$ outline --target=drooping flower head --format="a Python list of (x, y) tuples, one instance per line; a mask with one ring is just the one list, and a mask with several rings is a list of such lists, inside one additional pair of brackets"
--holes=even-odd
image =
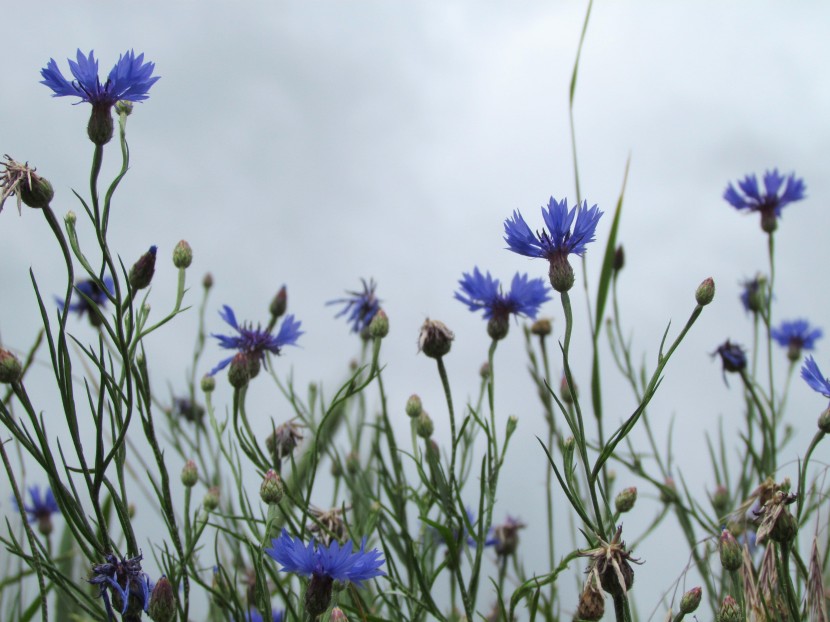
[(525, 256), (545, 258), (550, 262), (550, 270), (549, 274), (553, 288), (560, 292), (568, 291), (572, 287), (574, 279), (573, 270), (567, 260), (568, 255), (573, 254), (581, 256), (586, 252), (586, 245), (594, 240), (596, 227), (603, 213), (595, 205), (588, 209), (586, 201), (568, 211), (567, 200), (557, 201), (551, 197), (547, 208), (542, 207), (542, 216), (548, 228), (534, 234), (523, 218), (518, 210), (514, 210), (512, 218), (506, 219), (504, 224), (505, 238), (509, 250)]
[(727, 341), (720, 345), (712, 355), (716, 355), (720, 356), (722, 362), (725, 381), (725, 372), (739, 373), (746, 368), (747, 362), (746, 355), (742, 346)]
[(142, 571), (141, 566), (142, 554), (132, 558), (120, 558), (113, 554), (106, 554), (104, 563), (93, 566), (93, 576), (88, 582), (99, 586), (99, 595), (103, 600), (110, 621), (116, 621), (113, 605), (123, 614), (129, 609), (148, 611), (152, 586), (148, 575)]
[[(300, 330), (301, 322), (295, 320), (293, 314), (286, 315), (283, 320), (278, 333), (274, 335), (258, 326), (254, 329), (252, 325), (245, 323), (240, 325), (237, 321), (233, 310), (225, 304), (220, 312), (220, 317), (239, 334), (233, 335), (211, 335), (219, 340), (220, 347), (237, 351), (237, 355), (242, 355), (243, 363), (255, 368), (258, 373), (258, 365), (265, 362), (265, 352), (269, 352), (275, 355), (279, 355), (283, 347), (290, 345), (296, 345), (297, 340), (305, 332)], [(224, 359), (215, 367), (211, 370), (210, 375), (214, 375), (228, 365), (235, 357), (231, 356)], [(251, 373), (250, 378), (254, 377), (256, 373)]]
[(47, 535), (52, 532), (52, 514), (61, 512), (60, 511), (51, 488), (46, 488), (43, 494), (41, 494), (40, 486), (34, 485), (28, 488), (29, 497), (31, 501), (29, 505), (24, 503), (21, 513), (25, 513), (29, 523), (33, 523), (37, 522), (40, 533)]
[(365, 279), (361, 279), (364, 291), (347, 291), (348, 297), (329, 301), (326, 305), (344, 305), (343, 309), (336, 314), (336, 318), (347, 316), (347, 320), (351, 325), (352, 332), (362, 334), (367, 330), (372, 320), (380, 309), (381, 300), (375, 296), (376, 282), (371, 278), (368, 283)]
[(737, 182), (739, 190), (729, 183), (723, 195), (724, 199), (738, 210), (747, 210), (751, 212), (759, 212), (761, 216), (761, 228), (770, 234), (777, 228), (777, 219), (781, 217), (781, 211), (786, 205), (805, 198), (805, 185), (803, 179), (795, 177), (794, 172), (788, 176), (780, 175), (776, 168), (771, 171), (766, 171), (763, 177), (764, 191), (760, 190), (756, 174), (747, 175)]
[(299, 538), (293, 539), (284, 528), (280, 537), (273, 540), (271, 548), (266, 548), (265, 552), (282, 566), (281, 570), (312, 578), (306, 590), (305, 605), (307, 613), (312, 616), (317, 616), (325, 612), (331, 601), (332, 583), (336, 580), (342, 582), (351, 582), (360, 588), (364, 581), (386, 574), (380, 568), (385, 561), (377, 549), (365, 551), (365, 537), (358, 551), (354, 551), (351, 541), (342, 546), (334, 539), (327, 547), (317, 543), (314, 539), (306, 545)]
[(28, 162), (24, 163), (17, 162), (8, 155), (4, 155), (6, 162), (0, 162), (0, 167), (4, 167), (0, 177), (0, 213), (6, 200), (12, 195), (16, 196), (16, 200), (19, 213), (22, 213), (22, 203), (33, 208), (43, 208), (48, 207), (54, 195), (54, 191), (50, 183), (35, 172), (37, 168), (28, 166)]
[(75, 96), (92, 105), (93, 111), (88, 128), (90, 139), (97, 145), (104, 145), (112, 138), (113, 126), (110, 109), (120, 100), (135, 102), (147, 100), (149, 90), (160, 77), (152, 75), (156, 65), (151, 62), (144, 63), (144, 53), (136, 56), (133, 50), (129, 50), (120, 56), (118, 61), (110, 71), (105, 82), (101, 83), (98, 72), (98, 63), (91, 50), (86, 57), (78, 48), (75, 61), (68, 59), (70, 70), (74, 78), (71, 82), (64, 77), (55, 60), (51, 59), (40, 72), (44, 79), (40, 82), (51, 89), (54, 97)]
[(822, 337), (823, 331), (818, 328), (811, 328), (808, 321), (803, 319), (799, 319), (792, 321), (783, 321), (779, 327), (771, 329), (771, 336), (782, 346), (788, 348), (788, 357), (791, 361), (795, 361), (799, 359), (803, 350), (810, 351), (814, 349), (816, 340)]
[[(94, 326), (100, 325), (101, 321), (98, 315), (98, 309), (105, 306), (108, 301), (108, 294), (112, 297), (114, 290), (114, 284), (111, 276), (105, 276), (103, 281), (106, 291), (99, 286), (96, 282), (90, 279), (84, 279), (76, 282), (74, 288), (77, 295), (74, 302), (69, 303), (68, 310), (75, 313), (80, 317), (88, 313), (90, 323)], [(55, 296), (56, 303), (62, 308), (64, 301), (62, 297)]]
[(464, 273), (462, 279), (459, 280), (460, 290), (454, 294), (456, 299), (468, 306), (471, 311), (484, 310), (484, 318), (488, 320), (488, 332), (493, 339), (500, 339), (507, 335), (509, 327), (509, 316), (513, 314), (535, 319), (540, 306), (550, 299), (549, 291), (541, 278), (531, 279), (525, 274), (516, 273), (512, 281), (510, 290), (507, 294), (503, 293), (499, 280), (492, 277), (489, 272), (482, 274), (476, 266), (472, 273)]

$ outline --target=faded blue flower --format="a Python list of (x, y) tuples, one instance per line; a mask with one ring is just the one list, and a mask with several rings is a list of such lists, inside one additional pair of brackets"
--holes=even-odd
[(472, 273), (464, 273), (462, 279), (459, 280), (460, 290), (453, 294), (455, 298), (466, 305), (472, 311), (484, 310), (483, 317), (488, 320), (488, 332), (493, 339), (500, 339), (507, 335), (509, 327), (509, 316), (513, 314), (535, 319), (540, 306), (550, 299), (549, 290), (541, 278), (531, 279), (525, 274), (516, 273), (512, 281), (510, 290), (506, 295), (502, 290), (500, 281), (492, 277), (489, 272), (483, 275), (476, 266)]
[[(214, 334), (210, 335), (219, 340), (220, 347), (233, 350), (257, 362), (265, 362), (265, 351), (269, 352), (275, 355), (279, 355), (283, 347), (290, 345), (296, 345), (297, 340), (305, 332), (300, 330), (301, 322), (295, 320), (293, 314), (286, 315), (283, 320), (278, 333), (274, 335), (258, 326), (254, 328), (249, 324), (239, 324), (232, 309), (225, 304), (219, 313), (223, 320), (239, 334), (230, 336)], [(210, 375), (214, 375), (228, 365), (235, 356), (231, 356), (224, 359), (215, 367), (211, 370)]]
[(121, 55), (118, 61), (110, 71), (106, 80), (102, 85), (99, 78), (98, 65), (92, 50), (87, 57), (78, 48), (75, 61), (68, 59), (69, 66), (74, 79), (70, 82), (63, 75), (54, 59), (50, 59), (46, 67), (41, 70), (42, 79), (41, 83), (52, 89), (54, 97), (67, 96), (77, 96), (83, 101), (94, 105), (112, 107), (118, 100), (141, 101), (148, 99), (148, 91), (160, 76), (152, 76), (155, 66), (152, 62), (144, 63), (144, 54), (135, 55), (134, 51), (130, 50)]
[(152, 583), (148, 575), (142, 571), (141, 566), (142, 554), (132, 558), (119, 558), (113, 554), (106, 554), (104, 563), (93, 566), (93, 577), (87, 581), (99, 587), (99, 595), (103, 600), (110, 622), (116, 621), (113, 605), (120, 610), (122, 615), (127, 611), (131, 598), (136, 609), (141, 608), (144, 612), (148, 611)]
[(358, 334), (367, 329), (372, 320), (379, 310), (381, 301), (375, 296), (376, 283), (371, 278), (367, 284), (366, 279), (361, 279), (363, 286), (363, 291), (347, 291), (348, 297), (329, 301), (326, 305), (344, 305), (343, 309), (336, 314), (336, 318), (347, 316), (347, 321), (352, 325), (351, 331)]
[(798, 360), (803, 350), (812, 351), (815, 347), (815, 342), (823, 336), (823, 331), (818, 328), (811, 328), (808, 321), (803, 319), (791, 321), (783, 321), (779, 327), (771, 329), (771, 336), (782, 346), (788, 348), (788, 358), (791, 360)]
[(571, 254), (582, 256), (586, 251), (586, 245), (594, 240), (596, 227), (603, 213), (595, 205), (588, 209), (586, 201), (568, 211), (567, 198), (557, 202), (552, 196), (547, 208), (542, 207), (542, 216), (548, 228), (534, 234), (523, 218), (518, 210), (514, 210), (512, 218), (506, 219), (504, 225), (505, 239), (509, 250), (525, 256), (545, 258), (550, 262), (550, 274), (551, 284), (555, 290), (562, 292), (567, 291), (573, 284), (573, 271), (567, 260), (567, 256)]
[(764, 191), (760, 190), (756, 174), (746, 175), (743, 180), (737, 182), (738, 190), (730, 182), (723, 194), (724, 199), (738, 210), (747, 210), (761, 213), (761, 228), (768, 233), (774, 231), (777, 225), (777, 219), (781, 217), (781, 211), (786, 205), (805, 198), (805, 185), (803, 179), (795, 177), (794, 172), (787, 176), (780, 175), (776, 168), (771, 171), (766, 171), (763, 177)]
[(813, 357), (809, 356), (802, 367), (801, 372), (801, 376), (812, 389), (830, 399), (830, 379), (824, 377)]
[(720, 345), (712, 355), (720, 355), (724, 372), (740, 372), (745, 369), (747, 362), (746, 355), (742, 347), (727, 340), (724, 344)]

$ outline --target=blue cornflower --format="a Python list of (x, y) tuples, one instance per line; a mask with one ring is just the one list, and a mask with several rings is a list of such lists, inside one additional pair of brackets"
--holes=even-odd
[(365, 537), (359, 550), (355, 552), (351, 540), (341, 547), (335, 539), (327, 547), (312, 540), (307, 546), (299, 538), (293, 539), (284, 528), (279, 538), (272, 540), (272, 546), (263, 551), (283, 566), (281, 570), (312, 578), (306, 590), (305, 605), (306, 611), (312, 616), (317, 616), (326, 611), (330, 603), (333, 581), (352, 582), (358, 587), (362, 587), (362, 582), (385, 574), (380, 568), (384, 561), (379, 550), (365, 551)]
[(801, 376), (813, 390), (830, 399), (830, 380), (824, 377), (813, 357), (809, 356), (802, 367), (801, 372)]
[(746, 355), (742, 347), (727, 340), (724, 344), (720, 345), (712, 355), (719, 355), (721, 359), (725, 378), (725, 372), (741, 373), (746, 367), (747, 363)]
[(509, 293), (503, 294), (499, 280), (492, 277), (489, 272), (482, 274), (476, 266), (472, 273), (464, 273), (462, 279), (459, 280), (460, 290), (454, 294), (455, 298), (469, 307), (471, 311), (484, 310), (483, 317), (488, 320), (488, 333), (494, 339), (500, 339), (506, 336), (509, 328), (509, 314), (521, 315), (535, 320), (540, 306), (551, 298), (542, 278), (531, 279), (525, 274), (516, 273), (512, 281)]
[(111, 70), (105, 82), (101, 84), (98, 73), (98, 63), (92, 51), (86, 57), (78, 48), (75, 61), (68, 59), (70, 70), (75, 79), (70, 82), (63, 75), (54, 59), (50, 59), (46, 67), (41, 70), (42, 83), (51, 89), (54, 97), (67, 96), (77, 96), (84, 102), (90, 103), (93, 109), (88, 128), (89, 137), (97, 146), (105, 145), (111, 138), (114, 131), (110, 109), (119, 101), (142, 101), (148, 98), (148, 91), (160, 76), (152, 76), (155, 66), (152, 62), (144, 63), (144, 54), (135, 55), (133, 50), (125, 52)]
[(805, 185), (803, 179), (797, 178), (793, 172), (788, 177), (779, 174), (777, 169), (765, 172), (763, 179), (764, 185), (764, 193), (760, 191), (756, 174), (746, 175), (744, 179), (737, 182), (740, 193), (730, 182), (722, 197), (734, 207), (739, 210), (747, 210), (761, 213), (761, 228), (770, 234), (777, 228), (777, 218), (781, 218), (781, 210), (788, 204), (805, 198)]
[(29, 523), (37, 522), (39, 530), (42, 534), (47, 535), (52, 532), (52, 524), (51, 520), (52, 514), (61, 512), (59, 508), (51, 488), (46, 487), (43, 496), (39, 486), (34, 485), (28, 488), (29, 496), (31, 500), (30, 504), (24, 504), (21, 512), (26, 514)]
[(793, 321), (783, 321), (779, 327), (771, 329), (771, 336), (782, 346), (788, 348), (788, 358), (794, 362), (800, 358), (802, 350), (810, 351), (814, 349), (816, 340), (822, 337), (823, 331), (819, 328), (811, 328), (807, 320), (800, 319)]
[(509, 250), (525, 256), (545, 258), (550, 262), (550, 270), (549, 274), (553, 288), (560, 292), (568, 291), (572, 287), (574, 279), (573, 270), (567, 260), (569, 253), (581, 256), (586, 252), (586, 245), (595, 239), (596, 226), (603, 213), (595, 205), (588, 209), (587, 202), (583, 201), (582, 206), (574, 206), (569, 212), (566, 198), (558, 202), (551, 196), (547, 209), (542, 206), (542, 215), (549, 231), (543, 229), (541, 233), (533, 233), (518, 210), (514, 210), (512, 218), (506, 219), (504, 224), (505, 238)]
[[(295, 320), (293, 314), (286, 315), (277, 334), (273, 336), (269, 330), (264, 330), (258, 325), (256, 329), (249, 324), (238, 324), (233, 311), (229, 306), (224, 305), (220, 315), (224, 321), (237, 331), (238, 335), (223, 335), (211, 334), (218, 339), (222, 348), (237, 350), (238, 354), (243, 355), (247, 364), (256, 366), (257, 373), (259, 363), (264, 362), (266, 351), (278, 356), (285, 345), (296, 345), (297, 339), (305, 332), (300, 330), (301, 322)], [(234, 355), (222, 360), (209, 374), (214, 375), (233, 361)], [(257, 375), (253, 372), (250, 377)]]
[[(75, 283), (74, 288), (77, 294), (76, 300), (68, 305), (68, 311), (76, 313), (80, 318), (85, 314), (89, 315), (90, 322), (93, 326), (97, 326), (101, 323), (97, 311), (98, 308), (105, 306), (108, 301), (108, 295), (113, 296), (114, 286), (113, 279), (109, 276), (104, 276), (103, 281), (106, 291), (101, 288), (96, 282), (90, 279), (83, 279)], [(54, 296), (56, 302), (62, 309), (64, 302), (62, 297)]]
[[(264, 622), (263, 616), (255, 609), (251, 609), (246, 613), (245, 622)], [(272, 611), (272, 622), (283, 622), (284, 615), (284, 611)]]
[(107, 554), (105, 563), (93, 565), (93, 577), (87, 582), (99, 586), (99, 595), (103, 600), (110, 622), (116, 621), (113, 605), (120, 610), (122, 615), (126, 612), (132, 599), (133, 608), (148, 611), (152, 584), (147, 574), (142, 571), (141, 566), (142, 554), (132, 558), (119, 558), (113, 554)]
[(361, 279), (363, 286), (363, 291), (346, 291), (350, 297), (328, 301), (326, 305), (341, 304), (346, 306), (334, 317), (338, 318), (347, 315), (347, 320), (352, 326), (351, 330), (355, 333), (361, 333), (366, 330), (374, 317), (380, 309), (381, 300), (375, 296), (376, 282), (372, 279), (367, 283), (365, 279)]
[(745, 310), (754, 314), (762, 312), (766, 308), (769, 301), (769, 294), (767, 291), (767, 280), (762, 276), (759, 275), (752, 279), (742, 282), (742, 290), (740, 295), (740, 299)]

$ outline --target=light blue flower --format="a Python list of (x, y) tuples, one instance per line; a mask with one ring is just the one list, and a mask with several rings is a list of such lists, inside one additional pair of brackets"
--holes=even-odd
[(737, 182), (738, 190), (730, 182), (723, 194), (724, 199), (738, 210), (746, 210), (760, 213), (762, 229), (767, 232), (773, 232), (777, 226), (777, 219), (781, 217), (781, 210), (790, 203), (804, 199), (806, 186), (803, 179), (795, 177), (794, 172), (788, 176), (780, 175), (777, 169), (765, 172), (763, 179), (764, 191), (760, 190), (757, 178), (754, 174), (746, 175), (743, 180)]
[(345, 306), (335, 317), (347, 316), (347, 321), (352, 325), (351, 331), (358, 334), (367, 329), (372, 320), (379, 310), (381, 301), (375, 296), (376, 283), (371, 278), (368, 283), (365, 279), (361, 279), (363, 286), (363, 292), (347, 291), (348, 297), (329, 301), (327, 305), (341, 304)]
[(801, 376), (813, 390), (830, 399), (830, 379), (824, 377), (813, 357), (809, 356), (802, 367), (801, 372)]
[(792, 360), (796, 360), (800, 358), (801, 352), (805, 350), (810, 351), (815, 348), (815, 342), (823, 336), (823, 331), (819, 328), (811, 328), (808, 321), (803, 319), (791, 321), (783, 321), (779, 327), (771, 329), (771, 336), (782, 346), (788, 348), (788, 357)]
[(460, 290), (454, 294), (455, 298), (466, 305), (472, 311), (484, 310), (483, 319), (500, 318), (507, 318), (510, 314), (519, 315), (535, 319), (540, 306), (550, 299), (549, 291), (541, 278), (529, 279), (528, 275), (516, 273), (512, 280), (510, 290), (506, 295), (502, 290), (500, 281), (492, 277), (489, 272), (482, 274), (476, 266), (472, 273), (464, 273), (462, 279), (459, 280)]

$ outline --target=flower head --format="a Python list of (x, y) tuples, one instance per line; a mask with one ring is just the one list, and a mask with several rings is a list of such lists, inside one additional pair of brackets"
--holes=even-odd
[(144, 54), (135, 55), (134, 51), (130, 50), (121, 55), (118, 61), (110, 71), (105, 82), (101, 84), (98, 73), (98, 63), (92, 50), (87, 57), (78, 48), (75, 61), (67, 59), (74, 79), (70, 82), (63, 75), (54, 59), (50, 59), (46, 67), (41, 70), (42, 83), (53, 91), (53, 97), (68, 96), (77, 96), (83, 101), (95, 105), (113, 106), (118, 100), (141, 101), (148, 99), (148, 91), (160, 76), (152, 76), (155, 66), (152, 62), (144, 63)]
[[(98, 283), (90, 279), (84, 279), (76, 282), (74, 288), (77, 295), (75, 301), (69, 304), (68, 311), (76, 313), (80, 318), (85, 314), (89, 314), (90, 322), (95, 326), (100, 325), (100, 319), (98, 316), (98, 308), (105, 306), (108, 300), (108, 296), (113, 296), (114, 284), (111, 277), (105, 276), (102, 281), (106, 291), (100, 287)], [(56, 303), (62, 308), (64, 302), (63, 298), (55, 296)]]
[(153, 589), (148, 575), (142, 571), (141, 566), (142, 554), (132, 558), (119, 558), (113, 554), (106, 554), (104, 563), (93, 566), (93, 576), (88, 582), (99, 586), (99, 595), (103, 600), (110, 620), (114, 620), (113, 604), (123, 615), (127, 610), (132, 599), (134, 608), (147, 612), (149, 607), (150, 594)]
[(347, 291), (348, 297), (329, 301), (326, 305), (344, 305), (343, 309), (337, 313), (335, 317), (347, 316), (347, 320), (351, 325), (352, 332), (361, 333), (368, 328), (370, 323), (379, 310), (381, 301), (375, 296), (376, 283), (371, 278), (367, 284), (366, 279), (361, 279), (363, 286), (363, 291)]
[[(289, 345), (296, 345), (297, 340), (305, 332), (300, 330), (301, 322), (295, 320), (293, 314), (286, 315), (277, 334), (273, 336), (268, 330), (264, 330), (259, 326), (255, 328), (249, 324), (239, 324), (232, 309), (225, 304), (219, 316), (239, 334), (230, 336), (213, 334), (211, 335), (219, 340), (220, 347), (236, 351), (250, 361), (258, 363), (265, 361), (265, 351), (269, 352), (275, 355), (279, 355), (283, 347)], [(214, 375), (231, 363), (235, 356), (231, 356), (224, 359), (215, 367), (211, 370), (210, 375)]]
[(519, 519), (512, 517), (508, 515), (504, 523), (496, 526), (493, 530), (495, 545), (495, 550), (498, 555), (503, 556), (511, 555), (516, 551), (519, 542), (518, 531), (526, 527), (526, 524)]
[(601, 585), (603, 590), (615, 597), (627, 593), (633, 584), (634, 574), (629, 562), (642, 563), (633, 557), (626, 547), (625, 542), (621, 541), (622, 526), (619, 526), (610, 542), (606, 542), (600, 538), (598, 547), (581, 552), (581, 555), (590, 558), (588, 570), (589, 578), (593, 578)]
[(272, 547), (264, 551), (282, 566), (281, 570), (312, 577), (305, 594), (305, 609), (311, 616), (321, 615), (328, 607), (331, 601), (332, 586), (334, 581), (354, 583), (358, 587), (362, 587), (362, 582), (385, 574), (380, 568), (384, 561), (379, 550), (365, 551), (365, 537), (358, 551), (354, 551), (351, 541), (342, 546), (334, 539), (327, 547), (317, 543), (314, 539), (306, 546), (299, 538), (293, 539), (284, 528), (280, 537), (272, 541)]
[(742, 291), (740, 295), (740, 299), (744, 307), (745, 311), (757, 314), (766, 308), (769, 298), (769, 293), (767, 290), (767, 282), (765, 277), (759, 275), (752, 279), (742, 282)]
[[(455, 298), (469, 307), (474, 312), (483, 309), (485, 319), (490, 320), (488, 331), (494, 339), (501, 338), (507, 334), (509, 316), (513, 314), (535, 319), (540, 306), (550, 298), (543, 280), (539, 278), (529, 279), (527, 275), (516, 274), (513, 278), (509, 293), (503, 293), (499, 280), (492, 277), (489, 272), (482, 274), (476, 266), (472, 273), (465, 273), (459, 281), (460, 291), (455, 293)], [(500, 334), (498, 338), (494, 333)]]
[(747, 362), (745, 353), (742, 347), (727, 340), (726, 342), (719, 346), (712, 355), (719, 355), (723, 365), (724, 372), (741, 372), (746, 366)]
[(28, 488), (29, 496), (31, 500), (30, 504), (24, 504), (21, 512), (26, 514), (29, 523), (37, 522), (39, 526), (39, 531), (45, 535), (51, 533), (52, 529), (51, 516), (55, 513), (59, 513), (60, 511), (53, 493), (50, 488), (46, 488), (42, 496), (39, 486), (35, 485)]
[(777, 225), (777, 218), (781, 218), (781, 210), (788, 204), (805, 198), (805, 185), (803, 179), (797, 178), (793, 172), (787, 177), (779, 174), (777, 169), (765, 172), (763, 179), (764, 191), (760, 190), (756, 174), (746, 175), (744, 179), (737, 182), (739, 190), (729, 183), (722, 197), (734, 207), (739, 210), (747, 210), (761, 213), (761, 228), (768, 233), (774, 231)]
[(830, 379), (824, 377), (813, 357), (809, 356), (802, 367), (801, 372), (801, 376), (813, 390), (830, 399)]
[(418, 349), (428, 357), (438, 359), (446, 355), (451, 350), (451, 343), (454, 338), (454, 334), (443, 322), (427, 318), (424, 322), (420, 330), (418, 342)]
[[(264, 618), (257, 610), (252, 608), (246, 613), (245, 622), (264, 622)], [(273, 611), (271, 620), (274, 622), (283, 622), (284, 616), (284, 611)]]
[(793, 321), (783, 321), (779, 327), (771, 329), (771, 336), (782, 346), (788, 348), (788, 358), (794, 361), (799, 359), (803, 350), (810, 351), (814, 349), (816, 340), (822, 337), (823, 331), (818, 328), (811, 328), (807, 320), (800, 319)]
[(509, 250), (530, 257), (539, 257), (549, 260), (551, 284), (558, 292), (567, 291), (573, 285), (573, 271), (567, 261), (568, 254), (584, 255), (588, 243), (594, 241), (596, 226), (603, 213), (595, 205), (588, 209), (586, 201), (568, 211), (567, 200), (557, 201), (551, 197), (547, 208), (542, 207), (542, 215), (548, 229), (534, 234), (517, 209), (513, 213), (513, 217), (506, 219), (504, 224), (505, 238)]
[(0, 212), (7, 198), (13, 195), (15, 196), (19, 213), (22, 213), (22, 204), (35, 208), (43, 208), (48, 206), (54, 194), (51, 184), (45, 179), (37, 175), (35, 167), (29, 167), (28, 162), (20, 164), (8, 155), (4, 155), (6, 162), (0, 162), (0, 166), (4, 169), (0, 178)]

